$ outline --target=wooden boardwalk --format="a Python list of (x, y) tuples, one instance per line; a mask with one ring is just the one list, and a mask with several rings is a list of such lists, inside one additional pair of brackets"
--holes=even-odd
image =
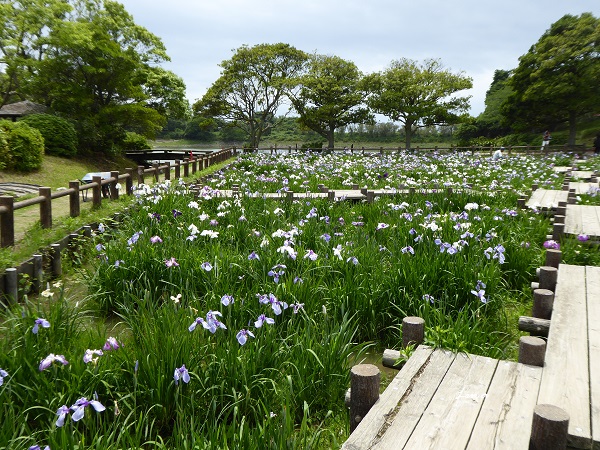
[(542, 368), (462, 353), (457, 354), (420, 345), (377, 402), (341, 448), (347, 450), (444, 449), (527, 449), (532, 419), (542, 375)]
[(375, 404), (343, 445), (344, 450), (453, 449), (528, 449), (534, 408), (538, 404), (550, 404), (560, 407), (569, 414), (569, 448), (600, 449), (600, 267), (560, 265), (559, 269), (544, 366), (537, 367), (462, 353), (456, 354), (448, 351), (422, 346), (418, 347)]
[(599, 182), (592, 183), (594, 182), (569, 182), (569, 189), (575, 189), (575, 193), (578, 195), (587, 194), (596, 194), (599, 190)]
[(558, 278), (555, 293), (555, 298), (539, 395), (538, 402), (559, 406), (569, 414), (569, 445), (575, 448), (590, 449), (600, 448), (600, 267), (588, 266), (577, 266), (561, 264), (558, 271)]
[(585, 234), (593, 238), (600, 238), (600, 206), (580, 205), (569, 204), (566, 209), (564, 233), (574, 235)]
[(532, 209), (553, 210), (558, 207), (558, 203), (562, 201), (567, 202), (568, 196), (568, 191), (558, 190), (549, 190), (540, 188), (533, 191), (531, 196), (526, 203), (527, 207)]

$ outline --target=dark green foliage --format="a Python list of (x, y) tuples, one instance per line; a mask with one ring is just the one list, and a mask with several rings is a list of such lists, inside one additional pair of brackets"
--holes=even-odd
[(47, 114), (33, 114), (25, 117), (19, 121), (26, 123), (30, 126), (40, 131), (44, 139), (45, 153), (51, 155), (71, 157), (77, 154), (77, 135), (74, 127), (71, 122), (58, 116)]
[(23, 172), (35, 171), (41, 167), (44, 150), (44, 140), (41, 133), (36, 129), (31, 127), (25, 123), (21, 122), (0, 121), (0, 127), (9, 134), (7, 138), (10, 156), (8, 162), (7, 169)]
[(123, 150), (137, 150), (150, 149), (151, 147), (146, 138), (143, 136), (134, 132), (127, 132), (123, 144)]
[(12, 156), (10, 153), (8, 145), (8, 133), (4, 129), (0, 128), (0, 170), (2, 170), (9, 166)]

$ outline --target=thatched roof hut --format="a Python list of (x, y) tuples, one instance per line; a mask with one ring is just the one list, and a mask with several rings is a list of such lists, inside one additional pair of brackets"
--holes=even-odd
[(31, 114), (42, 113), (46, 112), (48, 108), (46, 106), (32, 102), (28, 100), (23, 101), (5, 105), (0, 108), (0, 119), (9, 119), (15, 121), (20, 117)]

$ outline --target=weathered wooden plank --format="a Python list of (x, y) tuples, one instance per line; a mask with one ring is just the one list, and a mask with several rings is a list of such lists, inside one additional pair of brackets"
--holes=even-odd
[(586, 194), (598, 189), (599, 186), (598, 182), (594, 183), (588, 182), (570, 182), (569, 185), (569, 189), (575, 189), (575, 192), (577, 195)]
[[(405, 449), (454, 449), (465, 448), (476, 420), (479, 413), (498, 361), (493, 359), (474, 355), (458, 354), (439, 387), (406, 445)], [(397, 447), (389, 447), (389, 449), (396, 449)]]
[(406, 444), (414, 429), (421, 420), (424, 412), (448, 371), (449, 368), (457, 356), (451, 352), (438, 349), (433, 354), (427, 367), (415, 382), (410, 392), (399, 405), (392, 420), (388, 422), (389, 426), (384, 433), (380, 433), (379, 439), (373, 442), (372, 450), (391, 450), (401, 448)]
[(600, 209), (600, 207), (587, 205), (581, 205), (581, 210), (582, 230), (584, 234), (591, 236), (596, 237), (600, 236), (600, 222), (598, 212)]
[(589, 180), (592, 176), (594, 172), (593, 171), (589, 171), (585, 170), (587, 171), (572, 171), (571, 173), (571, 177), (583, 180)]
[(586, 266), (586, 273), (587, 302), (588, 310), (588, 333), (589, 347), (590, 381), (591, 416), (592, 436), (594, 449), (600, 449), (600, 267), (592, 266)]
[(542, 208), (543, 200), (543, 199), (545, 195), (545, 190), (543, 189), (538, 189), (534, 191), (533, 191), (531, 196), (527, 202), (526, 201), (526, 206), (530, 208)]
[(564, 230), (565, 234), (579, 234), (583, 232), (583, 227), (581, 217), (581, 205), (575, 205), (569, 204), (567, 206), (565, 220), (565, 226)]
[(407, 390), (411, 388), (415, 381), (426, 367), (429, 363), (433, 350), (432, 348), (425, 346), (419, 346), (411, 356), (402, 369), (392, 381), (380, 398), (350, 436), (348, 440), (342, 445), (342, 449), (347, 450), (361, 450), (370, 448), (373, 442), (386, 424), (388, 417), (393, 421), (393, 414), (395, 409)]
[(542, 368), (506, 361), (499, 361), (487, 394), (467, 447), (468, 450), (492, 449), (500, 450), (527, 449), (534, 410), (537, 400), (541, 378)]
[(556, 288), (554, 305), (538, 402), (540, 404), (551, 404), (562, 408), (570, 415), (569, 428), (569, 445), (578, 448), (591, 448), (590, 408), (589, 407), (590, 391), (586, 297), (585, 267), (561, 264)]

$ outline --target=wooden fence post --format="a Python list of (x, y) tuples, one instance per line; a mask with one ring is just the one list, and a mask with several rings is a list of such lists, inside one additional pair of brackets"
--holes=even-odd
[(186, 178), (189, 176), (189, 166), (190, 164), (189, 159), (184, 159), (183, 167), (184, 169), (183, 175), (185, 179)]
[(532, 316), (536, 318), (546, 319), (550, 319), (552, 314), (554, 297), (554, 292), (550, 290), (546, 289), (535, 289), (533, 292), (533, 299)]
[(70, 217), (78, 217), (80, 214), (80, 203), (79, 190), (80, 182), (76, 180), (69, 182), (69, 189), (74, 191), (69, 195), (70, 213)]
[(568, 413), (560, 408), (553, 405), (543, 404), (537, 404), (534, 409), (529, 447), (530, 450), (561, 450), (567, 448), (569, 416)]
[(94, 176), (92, 179), (93, 181), (96, 185), (92, 190), (93, 208), (98, 208), (101, 206), (102, 200), (102, 180), (100, 176)]
[(62, 275), (61, 251), (61, 247), (60, 244), (51, 244), (51, 259), (52, 275), (55, 277)]
[(539, 289), (547, 289), (554, 292), (555, 290), (557, 279), (558, 269), (554, 267), (544, 266), (540, 267), (539, 284)]
[(558, 269), (559, 267), (562, 256), (562, 252), (560, 250), (554, 249), (547, 249), (546, 252), (546, 261), (545, 265), (550, 267), (554, 267)]
[(118, 181), (119, 177), (119, 172), (117, 171), (111, 171), (110, 174), (111, 178), (114, 178), (114, 182), (113, 180), (109, 185), (110, 193), (110, 199), (113, 200), (118, 200), (119, 196), (119, 192), (117, 188)]
[(7, 268), (4, 275), (5, 279), (5, 294), (8, 301), (8, 305), (12, 305), (18, 302), (18, 276), (16, 268)]
[(425, 320), (419, 317), (409, 316), (403, 319), (402, 324), (402, 335), (403, 347), (408, 347), (406, 346), (413, 345), (417, 346), (423, 343), (424, 337), (424, 328)]
[(180, 160), (176, 160), (175, 163), (175, 170), (174, 175), (175, 179), (177, 179), (181, 178), (181, 165)]
[(166, 180), (170, 180), (171, 178), (171, 167), (170, 162), (169, 160), (166, 167), (164, 170), (164, 179)]
[(52, 210), (51, 187), (39, 187), (39, 195), (45, 198), (40, 204), (40, 222), (42, 228), (52, 228)]
[(144, 184), (144, 166), (138, 166), (137, 169), (137, 185)]
[(125, 180), (125, 184), (126, 194), (128, 195), (132, 195), (133, 191), (133, 186), (134, 172), (135, 172), (133, 168), (126, 168), (126, 173), (127, 171), (128, 176)]
[(352, 367), (351, 372), (351, 389), (350, 412), (350, 432), (352, 433), (363, 419), (371, 408), (379, 398), (380, 378), (380, 371), (376, 366), (369, 364), (360, 364)]
[(158, 163), (154, 163), (153, 166), (154, 170), (153, 177), (154, 175), (154, 180), (157, 184), (159, 181), (159, 165)]
[(0, 206), (4, 211), (0, 215), (0, 247), (4, 248), (14, 245), (14, 196), (2, 195), (0, 198)]

